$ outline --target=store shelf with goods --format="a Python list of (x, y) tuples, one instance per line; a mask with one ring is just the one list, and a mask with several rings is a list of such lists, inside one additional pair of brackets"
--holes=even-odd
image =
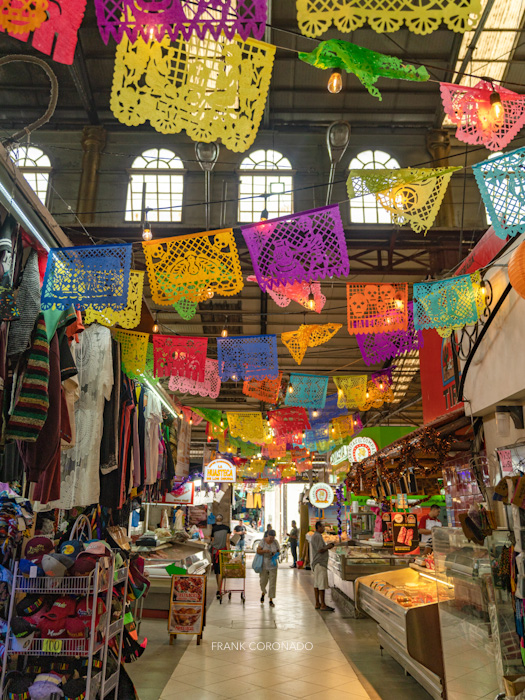
[[(108, 555), (99, 558), (93, 571), (88, 576), (40, 577), (27, 577), (20, 574), (16, 562), (13, 574), (13, 586), (10, 598), (7, 622), (6, 646), (2, 661), (2, 671), (0, 687), (0, 694), (3, 693), (5, 680), (8, 669), (15, 665), (23, 664), (23, 657), (45, 656), (68, 657), (82, 657), (86, 659), (86, 698), (102, 697), (117, 698), (119, 674), (113, 671), (106, 679), (109, 642), (121, 636), (117, 646), (118, 650), (117, 669), (120, 665), (125, 611), (121, 609), (118, 619), (112, 619), (113, 602), (116, 598), (115, 586), (119, 587), (118, 599), (126, 601), (127, 595), (129, 567), (127, 563), (115, 569), (115, 553), (108, 551)], [(14, 637), (12, 622), (16, 616), (15, 602), (19, 602), (23, 594), (31, 596), (38, 595), (53, 602), (61, 598), (68, 598), (83, 606), (84, 617), (72, 614), (72, 618), (81, 619), (86, 629), (86, 636), (81, 638), (70, 638), (63, 632), (57, 632), (57, 637), (40, 637), (38, 630), (26, 638)]]

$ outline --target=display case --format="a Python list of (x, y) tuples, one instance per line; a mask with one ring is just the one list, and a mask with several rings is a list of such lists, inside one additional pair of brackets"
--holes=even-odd
[(524, 671), (518, 637), (516, 631), (511, 594), (505, 588), (499, 574), (499, 562), (503, 546), (510, 544), (508, 530), (495, 531), (482, 547), (469, 542), (460, 528), (442, 528), (433, 530), (434, 554), (446, 685), (449, 700), (458, 700), (466, 696), (478, 698), (493, 698), (504, 689), (504, 676), (510, 677), (523, 675)]
[(378, 623), (378, 639), (380, 646), (401, 664), (405, 670), (417, 680), (434, 699), (445, 697), (444, 688), (444, 673), (439, 620), (437, 587), (433, 576), (418, 572), (411, 568), (403, 568), (393, 571), (376, 573), (356, 579), (356, 606), (358, 610), (367, 614)]
[(360, 510), (356, 513), (352, 512), (349, 514), (349, 518), (351, 537), (358, 540), (366, 538), (372, 537), (377, 516), (376, 512)]
[(330, 586), (342, 591), (349, 598), (355, 602), (354, 582), (356, 578), (366, 575), (407, 567), (410, 562), (414, 561), (414, 557), (400, 556), (394, 556), (391, 549), (375, 549), (370, 546), (350, 546), (346, 547), (337, 547), (329, 551), (328, 573)]

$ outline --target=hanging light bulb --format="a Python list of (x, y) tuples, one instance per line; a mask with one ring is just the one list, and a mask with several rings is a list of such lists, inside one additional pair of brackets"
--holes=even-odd
[(224, 327), (221, 332), (221, 337), (225, 338), (228, 337), (228, 330)]
[(189, 424), (191, 427), (193, 424), (193, 419), (190, 415)]
[(233, 381), (237, 381), (237, 376), (238, 375), (234, 374), (231, 377), (231, 378)]
[(482, 295), (484, 296), (487, 294), (487, 290), (486, 285), (484, 281), (483, 280), (480, 284), (480, 290)]
[(223, 428), (224, 426), (224, 422), (222, 418), (220, 422), (220, 427)]
[(382, 380), (380, 383), (380, 390), (382, 391), (384, 389), (384, 385)]
[(504, 107), (502, 103), (501, 98), (498, 92), (494, 90), (490, 96), (490, 114), (493, 125), (498, 127), (503, 125), (505, 118), (505, 112)]
[(210, 442), (211, 440), (211, 436), (208, 436), (207, 441)]
[(369, 391), (367, 390), (366, 394), (366, 398), (369, 399)]
[(152, 232), (151, 228), (149, 224), (145, 224), (143, 229), (142, 236), (143, 240), (146, 241), (151, 241), (153, 236), (152, 237)]
[(340, 68), (334, 68), (331, 73), (328, 83), (327, 87), (329, 92), (333, 94), (336, 94), (342, 91), (342, 76)]
[(269, 217), (269, 213), (266, 207), (265, 205), (265, 207), (261, 213), (260, 218), (261, 221), (267, 221)]
[(292, 385), (293, 384), (289, 384), (288, 388), (288, 392), (291, 394), (294, 393), (294, 389)]
[(309, 292), (307, 304), (308, 304), (308, 309), (312, 311), (315, 311), (315, 298), (311, 288), (310, 286), (310, 292)]
[(152, 333), (155, 334), (159, 333), (159, 327), (157, 317), (157, 311), (155, 314), (155, 319), (154, 324), (152, 328)]
[(319, 413), (318, 410), (314, 410), (312, 413), (312, 415), (314, 418), (318, 417)]
[(214, 297), (214, 293), (212, 289), (211, 288), (207, 288), (206, 293), (206, 295), (208, 299), (212, 299)]

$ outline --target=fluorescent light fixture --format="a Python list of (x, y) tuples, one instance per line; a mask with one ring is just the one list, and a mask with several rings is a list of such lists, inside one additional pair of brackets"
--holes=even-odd
[(178, 415), (175, 411), (173, 407), (169, 404), (155, 387), (144, 377), (142, 377), (142, 380), (148, 387), (159, 399), (163, 406), (177, 419)]
[(454, 588), (454, 585), (444, 581), (436, 576), (432, 576), (428, 574), (420, 572), (418, 572), (420, 576), (426, 579), (431, 580), (449, 588)]
[(4, 199), (4, 205), (8, 211), (12, 211), (28, 232), (32, 234), (40, 243), (44, 247), (46, 251), (50, 251), (50, 247), (35, 226), (28, 217), (2, 183), (0, 181), (0, 193)]

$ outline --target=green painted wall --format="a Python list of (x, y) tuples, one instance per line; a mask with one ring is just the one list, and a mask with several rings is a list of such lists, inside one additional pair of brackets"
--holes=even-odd
[(387, 446), (396, 440), (414, 431), (417, 428), (409, 426), (379, 426), (377, 427), (366, 428), (361, 431), (359, 435), (368, 437), (374, 440), (377, 444), (380, 450)]

